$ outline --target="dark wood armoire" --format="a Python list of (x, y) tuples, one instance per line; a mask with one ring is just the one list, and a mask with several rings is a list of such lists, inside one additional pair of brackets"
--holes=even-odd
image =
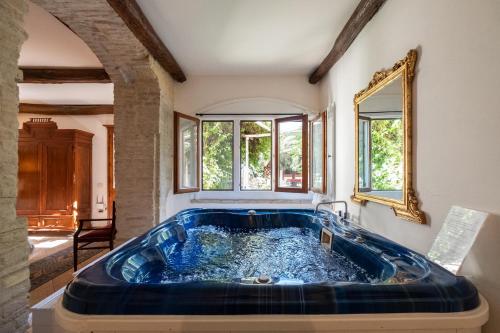
[(91, 218), (92, 161), (92, 138), (94, 134), (74, 129), (58, 129), (57, 124), (49, 118), (30, 118), (19, 131), (19, 143), (18, 152), (19, 160), (18, 181), (17, 216), (25, 216), (28, 220), (28, 230), (34, 231), (49, 230), (63, 230), (70, 231), (75, 229), (76, 218)]

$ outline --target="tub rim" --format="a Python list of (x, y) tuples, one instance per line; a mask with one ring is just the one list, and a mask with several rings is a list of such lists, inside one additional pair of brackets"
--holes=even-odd
[[(450, 329), (473, 329), (482, 327), (489, 320), (489, 304), (483, 296), (479, 293), (480, 303), (475, 309), (459, 312), (433, 313), (386, 313), (364, 314), (307, 314), (299, 315), (295, 314), (245, 315), (85, 315), (72, 312), (62, 306), (62, 292), (56, 301), (54, 315), (55, 320), (62, 328), (71, 332), (109, 330), (111, 326), (113, 331), (120, 332), (134, 331), (155, 332), (153, 328), (161, 327), (161, 331), (183, 331), (188, 323), (192, 332), (204, 332), (211, 330), (237, 331), (243, 329), (247, 332), (263, 332), (268, 330), (287, 332), (304, 332), (306, 328), (316, 332), (333, 332), (349, 330), (359, 330), (381, 332), (388, 330), (424, 330), (428, 329), (436, 331)], [(35, 308), (44, 301), (34, 306)]]

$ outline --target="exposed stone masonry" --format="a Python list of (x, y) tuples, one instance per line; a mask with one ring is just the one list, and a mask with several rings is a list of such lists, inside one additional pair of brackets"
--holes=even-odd
[[(173, 82), (169, 75), (154, 61), (105, 0), (86, 1), (74, 0), (33, 0), (60, 19), (84, 40), (100, 59), (114, 84), (115, 123), (117, 227), (119, 240), (124, 240), (144, 232), (165, 217), (167, 196), (171, 193), (172, 173), (172, 143)], [(29, 287), (28, 249), (26, 219), (16, 217), (17, 174), (18, 156), (17, 148), (18, 132), (18, 91), (16, 83), (22, 74), (17, 68), (20, 48), (26, 37), (23, 27), (23, 16), (28, 8), (25, 0), (1, 0), (0, 5), (0, 228), (0, 333), (26, 332), (28, 325), (27, 298)]]
[(88, 1), (72, 0), (33, 0), (39, 5), (60, 19), (82, 38), (98, 57), (114, 83), (116, 191), (118, 239), (124, 240), (144, 232), (164, 218), (165, 204), (171, 185), (171, 159), (165, 156), (172, 156), (171, 135), (173, 104), (173, 81), (154, 60), (151, 60), (149, 54), (105, 0)]
[(17, 119), (18, 107), (18, 89), (15, 81), (21, 78), (17, 66), (21, 46), (26, 37), (23, 27), (23, 17), (28, 7), (24, 0), (1, 0), (0, 5), (0, 43), (1, 47), (0, 56), (0, 332), (7, 333), (25, 332), (28, 327), (27, 293), (29, 288), (28, 250), (26, 220), (22, 218), (16, 218), (17, 173), (18, 163), (17, 141), (18, 137), (18, 123)]

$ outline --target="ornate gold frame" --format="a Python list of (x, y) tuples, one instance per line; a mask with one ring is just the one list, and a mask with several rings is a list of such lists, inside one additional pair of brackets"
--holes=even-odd
[[(355, 125), (355, 180), (354, 193), (351, 198), (353, 201), (363, 205), (368, 201), (374, 202), (390, 206), (393, 210), (395, 215), (403, 219), (422, 224), (426, 224), (426, 219), (425, 214), (418, 208), (418, 200), (412, 186), (413, 173), (412, 156), (412, 85), (417, 57), (417, 50), (411, 49), (405, 58), (399, 61), (390, 69), (376, 72), (366, 88), (357, 93), (354, 97)], [(358, 134), (359, 104), (367, 98), (387, 85), (401, 74), (403, 88), (404, 104), (403, 116), (404, 140), (404, 161), (403, 200), (392, 199), (368, 194), (358, 191), (359, 186), (358, 153)]]

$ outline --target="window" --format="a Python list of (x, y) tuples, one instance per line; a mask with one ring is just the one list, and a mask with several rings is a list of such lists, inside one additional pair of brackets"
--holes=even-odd
[(371, 120), (370, 136), (371, 144), (370, 154), (372, 158), (371, 169), (371, 186), (373, 191), (397, 191), (402, 188), (403, 172), (403, 130), (401, 117), (393, 119), (377, 119)]
[(288, 192), (300, 192), (307, 193), (308, 189), (307, 185), (308, 181), (307, 159), (308, 155), (307, 132), (308, 128), (307, 115), (276, 119), (275, 143), (276, 155), (276, 180), (275, 191)]
[[(251, 120), (228, 120), (210, 119), (201, 121), (197, 118), (174, 112), (174, 194), (200, 191), (268, 191), (306, 193), (310, 190), (324, 193), (326, 189), (326, 112), (314, 119), (309, 124), (307, 114), (277, 119), (268, 118)], [(235, 181), (239, 187), (235, 188)]]
[(371, 174), (370, 167), (370, 122), (368, 118), (359, 117), (359, 128), (358, 126), (359, 145), (358, 149), (359, 153), (358, 170), (359, 178), (359, 192), (365, 192), (370, 190), (370, 178)]
[(233, 190), (233, 121), (202, 121), (202, 152), (203, 156), (202, 160), (203, 164), (202, 169), (202, 188), (204, 191), (225, 190)]
[(272, 190), (272, 185), (271, 175), (272, 173), (272, 121), (240, 121), (240, 164), (241, 190)]
[(310, 122), (310, 137), (311, 135), (310, 144), (311, 147), (310, 152), (310, 182), (311, 190), (315, 192), (322, 193), (326, 193), (326, 157), (327, 153), (326, 151), (327, 147), (326, 142), (326, 112), (324, 112)]
[(402, 188), (403, 174), (403, 126), (401, 117), (397, 115), (389, 118), (386, 114), (384, 117), (370, 116), (359, 117), (359, 168), (358, 172), (359, 176), (359, 192), (384, 191), (397, 191)]
[(199, 154), (198, 149), (198, 137), (199, 119), (176, 112), (174, 114), (174, 193), (183, 193), (199, 191), (199, 165), (198, 158)]

